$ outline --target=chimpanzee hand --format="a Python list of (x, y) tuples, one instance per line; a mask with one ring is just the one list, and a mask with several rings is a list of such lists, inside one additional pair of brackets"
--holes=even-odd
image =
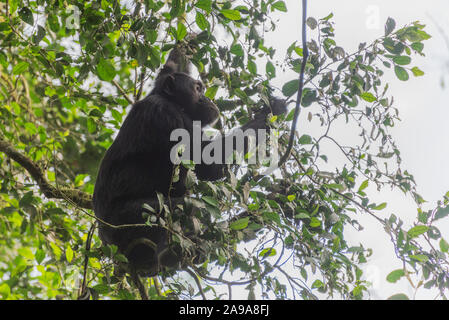
[(177, 43), (170, 53), (167, 62), (171, 63), (175, 72), (184, 72), (190, 75), (190, 60), (197, 49), (197, 45), (195, 44), (196, 34), (192, 32), (187, 35), (183, 41)]
[(287, 100), (274, 97), (270, 99), (270, 112), (274, 115), (280, 115), (286, 113), (287, 109), (287, 106), (286, 101)]
[(265, 117), (270, 113), (274, 115), (280, 115), (286, 113), (287, 109), (287, 105), (285, 100), (283, 99), (278, 98), (274, 97), (270, 97), (270, 105), (265, 105), (262, 109), (261, 111), (257, 112), (256, 117), (256, 118)]

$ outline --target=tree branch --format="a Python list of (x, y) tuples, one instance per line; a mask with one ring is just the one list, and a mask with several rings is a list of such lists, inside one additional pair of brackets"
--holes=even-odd
[(88, 209), (92, 209), (92, 196), (79, 190), (66, 188), (58, 189), (48, 182), (42, 169), (29, 158), (18, 151), (8, 142), (0, 138), (0, 152), (2, 152), (23, 167), (37, 183), (41, 191), (47, 198), (62, 199), (71, 201), (80, 207)]
[(114, 80), (112, 80), (112, 83), (122, 95), (128, 102), (128, 103), (132, 105), (133, 103), (134, 105), (134, 101), (130, 98), (128, 96), (122, 87)]

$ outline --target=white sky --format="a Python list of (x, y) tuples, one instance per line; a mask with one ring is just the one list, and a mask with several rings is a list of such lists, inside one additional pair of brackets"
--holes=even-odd
[[(425, 57), (414, 56), (411, 62), (426, 73), (423, 77), (416, 78), (411, 76), (409, 81), (403, 82), (397, 80), (392, 70), (387, 70), (383, 79), (390, 84), (389, 94), (395, 97), (395, 107), (399, 108), (401, 121), (391, 132), (399, 147), (403, 161), (403, 168), (413, 174), (418, 186), (418, 192), (430, 203), (423, 208), (431, 210), (449, 189), (449, 170), (447, 166), (449, 151), (448, 143), (449, 139), (449, 88), (443, 88), (440, 84), (443, 77), (449, 86), (449, 50), (434, 21), (449, 34), (449, 1), (445, 0), (422, 1), (414, 0), (370, 0), (308, 0), (308, 16), (322, 18), (333, 12), (337, 45), (341, 46), (348, 52), (354, 51), (361, 42), (370, 42), (384, 34), (384, 24), (388, 17), (394, 18), (398, 27), (417, 20), (427, 25), (426, 30), (433, 37), (425, 43)], [(374, 249), (374, 254), (370, 259), (365, 270), (375, 286), (371, 298), (386, 298), (396, 293), (403, 292), (413, 298), (413, 291), (406, 281), (402, 280), (394, 285), (387, 283), (385, 278), (388, 273), (397, 268), (401, 268), (400, 260), (395, 259), (392, 245), (384, 231), (370, 218), (360, 215), (356, 218), (364, 225), (365, 229), (362, 233), (348, 231), (348, 237), (354, 245), (361, 243)], [(300, 43), (301, 0), (285, 0), (288, 8), (288, 14), (275, 14), (280, 17), (274, 34), (266, 35), (266, 42), (277, 49), (281, 61), (287, 48), (295, 39)], [(410, 224), (416, 217), (416, 207), (411, 199), (405, 197), (399, 192), (386, 191), (379, 193), (373, 188), (368, 190), (370, 198), (377, 203), (388, 202), (388, 208), (379, 212), (379, 216), (387, 218), (392, 212)], [(297, 77), (292, 73), (278, 76), (275, 83), (279, 88), (286, 82)], [(314, 131), (314, 122), (301, 121), (298, 125), (300, 132)], [(422, 289), (417, 292), (416, 299), (431, 299), (437, 294)], [(449, 242), (449, 223), (438, 225), (445, 239)], [(379, 23), (377, 28), (375, 24), (377, 14)], [(328, 153), (330, 160), (333, 155)]]

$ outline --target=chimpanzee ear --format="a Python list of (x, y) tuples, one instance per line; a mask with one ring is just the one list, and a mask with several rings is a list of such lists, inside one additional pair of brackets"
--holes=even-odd
[(171, 74), (170, 74), (165, 77), (162, 87), (163, 92), (170, 96), (174, 95), (175, 93), (175, 76)]

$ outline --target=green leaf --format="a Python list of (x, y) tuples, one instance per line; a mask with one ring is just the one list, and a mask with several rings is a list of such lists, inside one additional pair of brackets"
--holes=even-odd
[(242, 46), (239, 44), (233, 44), (235, 45), (231, 46), (230, 52), (235, 55), (238, 56), (244, 56), (244, 52)]
[(59, 260), (61, 257), (62, 252), (60, 248), (53, 242), (50, 242), (50, 246), (54, 254), (56, 259)]
[(115, 109), (111, 109), (111, 114), (114, 119), (119, 123), (123, 122), (122, 121), (122, 116), (120, 112)]
[(247, 64), (248, 69), (252, 74), (257, 75), (257, 67), (256, 63), (252, 60), (248, 60), (248, 66)]
[(429, 259), (429, 257), (425, 255), (419, 254), (417, 255), (410, 255), (410, 259), (411, 258), (413, 259), (424, 263), (428, 261)]
[(284, 96), (289, 97), (296, 93), (299, 89), (299, 79), (294, 79), (296, 80), (292, 80), (284, 84), (282, 88), (282, 92)]
[(143, 32), (145, 32), (145, 39), (151, 43), (152, 45), (157, 39), (157, 31), (153, 29), (147, 29)]
[(214, 207), (218, 207), (219, 205), (218, 201), (214, 198), (207, 196), (203, 196), (202, 199), (204, 201), (210, 205)]
[(52, 181), (55, 181), (55, 173), (51, 171), (47, 171), (47, 177), (50, 181), (54, 182)]
[(247, 228), (249, 221), (249, 217), (244, 217), (246, 218), (238, 219), (238, 220), (231, 223), (230, 225), (230, 229), (235, 230), (241, 230)]
[(9, 285), (6, 283), (2, 283), (0, 286), (0, 295), (1, 295), (3, 299), (7, 299), (11, 292)]
[(101, 58), (96, 68), (97, 73), (100, 79), (104, 81), (111, 81), (115, 78), (116, 73), (115, 69), (111, 61)]
[(438, 228), (434, 226), (430, 226), (428, 231), (427, 234), (431, 239), (437, 240), (441, 238), (441, 233)]
[(405, 275), (405, 273), (403, 269), (398, 269), (389, 273), (386, 278), (388, 282), (393, 283), (397, 282), (399, 279)]
[(287, 116), (285, 120), (286, 121), (292, 121), (294, 117), (295, 111), (296, 108), (295, 108), (291, 110)]
[(312, 144), (313, 141), (311, 136), (305, 134), (301, 136), (298, 141), (299, 143), (299, 144), (303, 145)]
[(390, 34), (394, 29), (396, 25), (396, 24), (395, 20), (390, 17), (389, 17), (385, 25), (385, 34), (386, 36)]
[(264, 257), (275, 256), (277, 252), (276, 251), (274, 248), (267, 248), (263, 250), (259, 253), (260, 258), (261, 257)]
[(29, 66), (28, 62), (23, 61), (21, 62), (20, 62), (13, 67), (13, 71), (12, 69), (14, 75), (18, 75), (21, 74), (27, 70)]
[(66, 258), (69, 263), (72, 261), (74, 254), (74, 253), (70, 246), (67, 246), (66, 250), (65, 254), (66, 252)]
[(303, 277), (306, 281), (308, 277), (307, 272), (305, 268), (301, 268), (300, 272), (302, 277)]
[(333, 13), (330, 13), (329, 15), (319, 20), (327, 21), (334, 17)]
[(414, 238), (419, 236), (427, 232), (429, 228), (428, 226), (420, 225), (419, 225), (410, 229), (407, 233), (409, 237)]
[(303, 107), (307, 107), (311, 105), (313, 102), (317, 101), (317, 92), (318, 91), (307, 88), (306, 87), (303, 91), (303, 95), (302, 97), (301, 104)]
[(411, 60), (412, 59), (408, 56), (397, 56), (393, 58), (393, 62), (399, 65), (406, 65), (410, 64)]
[(449, 243), (447, 242), (442, 238), (439, 243), (440, 249), (442, 252), (447, 253), (448, 253), (449, 249)]
[(287, 8), (284, 2), (285, 1), (278, 1), (272, 4), (272, 8), (278, 10), (278, 11), (287, 12)]
[(44, 259), (46, 255), (45, 251), (41, 250), (43, 249), (38, 249), (35, 254), (35, 259), (38, 264), (42, 264), (41, 263)]
[(24, 7), (19, 11), (19, 15), (22, 20), (28, 24), (32, 26), (34, 25), (34, 19), (33, 15), (31, 11), (28, 7)]
[(405, 38), (412, 42), (419, 42), (424, 40), (428, 40), (432, 37), (424, 31), (419, 29), (419, 27), (415, 26), (411, 26), (402, 29), (397, 32), (397, 33), (400, 38)]
[(386, 209), (387, 203), (382, 203), (372, 208), (374, 210), (383, 210), (385, 207)]
[(342, 184), (332, 183), (330, 184), (324, 184), (322, 185), (331, 189), (334, 189), (339, 191), (343, 191), (345, 188)]
[(23, 248), (19, 248), (18, 251), (19, 255), (29, 260), (35, 260), (35, 257), (32, 251), (29, 247), (21, 247)]
[(140, 66), (144, 66), (147, 61), (148, 57), (148, 49), (146, 46), (139, 44), (137, 47), (137, 61), (139, 65)]
[(395, 66), (395, 73), (398, 79), (402, 81), (407, 81), (409, 78), (408, 72), (403, 68), (399, 66)]
[(415, 77), (423, 76), (425, 73), (417, 67), (414, 67), (411, 69)]
[(274, 78), (276, 75), (276, 71), (274, 65), (273, 66), (272, 62), (268, 61), (266, 64), (266, 71), (267, 75), (271, 78)]
[(1, 22), (0, 25), (0, 32), (9, 31), (10, 28), (7, 22)]
[(218, 90), (218, 86), (213, 86), (209, 87), (206, 91), (205, 96), (212, 100), (214, 99)]
[(55, 15), (50, 15), (50, 13), (47, 17), (47, 21), (51, 30), (52, 31), (56, 33), (59, 31), (60, 27), (58, 19), (59, 18)]
[(391, 38), (388, 37), (384, 39), (383, 44), (383, 45), (387, 51), (391, 53), (396, 55), (400, 55), (404, 50), (405, 46), (400, 42), (398, 42), (394, 40)]
[(180, 0), (172, 0), (171, 3), (170, 15), (174, 18), (179, 16), (184, 13), (185, 7), (185, 3)]
[(87, 126), (88, 132), (92, 134), (96, 132), (97, 130), (97, 126), (95, 120), (91, 117), (90, 116), (87, 120)]
[(24, 124), (24, 126), (28, 133), (31, 135), (37, 134), (37, 132), (38, 132), (36, 127), (35, 124), (31, 123), (32, 122), (28, 122)]
[(252, 230), (257, 231), (263, 228), (264, 226), (260, 224), (256, 223), (252, 223), (250, 224), (249, 224), (248, 228)]
[(42, 26), (38, 25), (38, 30), (36, 34), (36, 35), (33, 36), (33, 41), (35, 44), (39, 44), (39, 43), (45, 36), (46, 35), (46, 31)]
[(321, 225), (321, 221), (315, 217), (312, 217), (310, 222), (309, 225), (310, 227), (315, 228), (320, 226)]
[(264, 220), (271, 221), (273, 221), (276, 222), (279, 226), (280, 222), (280, 215), (275, 212), (265, 211), (264, 213), (263, 211), (263, 216)]
[(317, 280), (314, 281), (311, 288), (313, 289), (316, 288), (320, 288), (324, 286), (323, 282), (317, 279)]
[(111, 291), (111, 289), (109, 285), (103, 284), (98, 284), (92, 287), (92, 289), (93, 289), (100, 294), (106, 294)]
[(195, 20), (197, 25), (202, 30), (208, 29), (210, 25), (209, 22), (201, 12), (197, 11)]
[(449, 215), (449, 205), (443, 208), (439, 208), (436, 213), (434, 217), (434, 220), (438, 220), (443, 218)]
[(193, 170), (195, 169), (195, 165), (194, 161), (185, 159), (183, 159), (182, 158), (181, 163), (183, 166), (184, 167), (189, 170)]
[(404, 294), (400, 293), (402, 294), (396, 294), (392, 296), (389, 297), (388, 300), (409, 300), (408, 296)]
[(212, 1), (210, 0), (199, 0), (195, 5), (197, 8), (205, 10), (208, 14), (209, 13), (212, 11)]
[(235, 10), (227, 9), (222, 9), (220, 12), (227, 18), (231, 20), (239, 20), (241, 19), (241, 15), (239, 11)]
[(362, 99), (366, 101), (371, 103), (375, 101), (377, 101), (377, 99), (372, 93), (368, 92), (363, 92), (360, 96)]
[(178, 41), (184, 39), (184, 38), (187, 34), (187, 30), (186, 26), (182, 23), (178, 23), (176, 33), (176, 38)]
[(421, 53), (424, 48), (424, 44), (420, 42), (415, 42), (411, 44), (412, 49), (414, 49), (416, 51)]
[(358, 190), (358, 192), (360, 192), (367, 188), (369, 184), (369, 180), (364, 180), (366, 181), (363, 181)]
[(127, 263), (128, 263), (128, 260), (125, 255), (121, 254), (116, 254), (114, 257), (114, 259), (120, 262)]
[(318, 25), (318, 23), (315, 18), (311, 17), (308, 17), (306, 21), (306, 22), (310, 29), (315, 30)]

